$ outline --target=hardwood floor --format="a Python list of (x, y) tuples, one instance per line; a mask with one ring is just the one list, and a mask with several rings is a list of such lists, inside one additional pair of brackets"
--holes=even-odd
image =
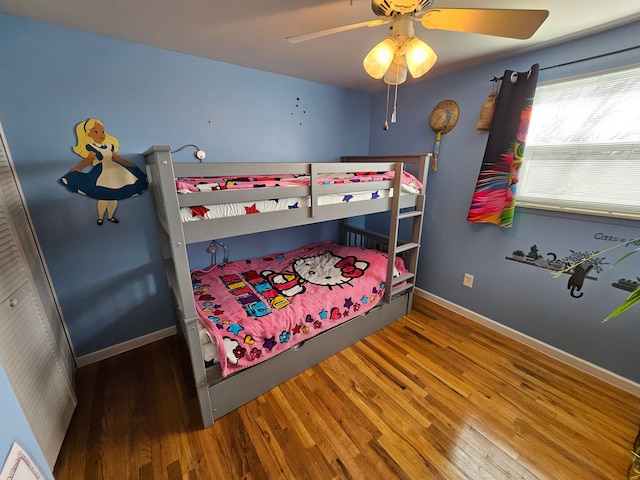
[(200, 429), (196, 402), (179, 339), (172, 337), (78, 370), (78, 406), (54, 471), (56, 480), (77, 479), (368, 479), (625, 479), (640, 418), (640, 399), (541, 354), (418, 297), (412, 313), (217, 421), (210, 429)]

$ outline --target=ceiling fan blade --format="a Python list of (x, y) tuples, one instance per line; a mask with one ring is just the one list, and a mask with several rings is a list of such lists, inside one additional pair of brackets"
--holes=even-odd
[(317, 31), (299, 35), (291, 36), (286, 38), (287, 41), (294, 44), (317, 38), (333, 34), (351, 30), (364, 27), (375, 27), (389, 23), (392, 19), (377, 19), (379, 20), (374, 20), (335, 27), (328, 29)]
[(425, 28), (490, 35), (518, 39), (528, 39), (535, 33), (548, 16), (549, 12), (545, 10), (484, 9), (450, 9), (428, 9), (420, 20)]

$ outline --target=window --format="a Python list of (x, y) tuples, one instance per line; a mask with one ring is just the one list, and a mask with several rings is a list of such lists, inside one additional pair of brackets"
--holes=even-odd
[(640, 219), (640, 64), (623, 69), (606, 71), (585, 76), (544, 83), (538, 86), (517, 191), (517, 206)]

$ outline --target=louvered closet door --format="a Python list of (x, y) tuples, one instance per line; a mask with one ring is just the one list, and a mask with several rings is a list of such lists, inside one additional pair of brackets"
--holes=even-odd
[(20, 191), (10, 164), (2, 130), (0, 125), (0, 360), (34, 434), (51, 468), (55, 462), (76, 404), (73, 380), (74, 362), (54, 296), (22, 199)]

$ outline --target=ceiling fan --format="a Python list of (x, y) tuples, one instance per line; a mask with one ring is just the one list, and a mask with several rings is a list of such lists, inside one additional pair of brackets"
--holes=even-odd
[(389, 36), (373, 48), (363, 61), (364, 68), (371, 77), (379, 79), (383, 78), (388, 85), (399, 85), (407, 79), (407, 69), (415, 79), (422, 76), (435, 64), (437, 57), (434, 51), (414, 34), (413, 21), (420, 21), (424, 28), (490, 35), (518, 39), (526, 39), (532, 36), (546, 19), (549, 12), (545, 10), (431, 8), (435, 0), (372, 0), (372, 10), (380, 19), (350, 24), (294, 36), (286, 37), (290, 43), (297, 43), (333, 34), (364, 27), (374, 27), (390, 23)]

